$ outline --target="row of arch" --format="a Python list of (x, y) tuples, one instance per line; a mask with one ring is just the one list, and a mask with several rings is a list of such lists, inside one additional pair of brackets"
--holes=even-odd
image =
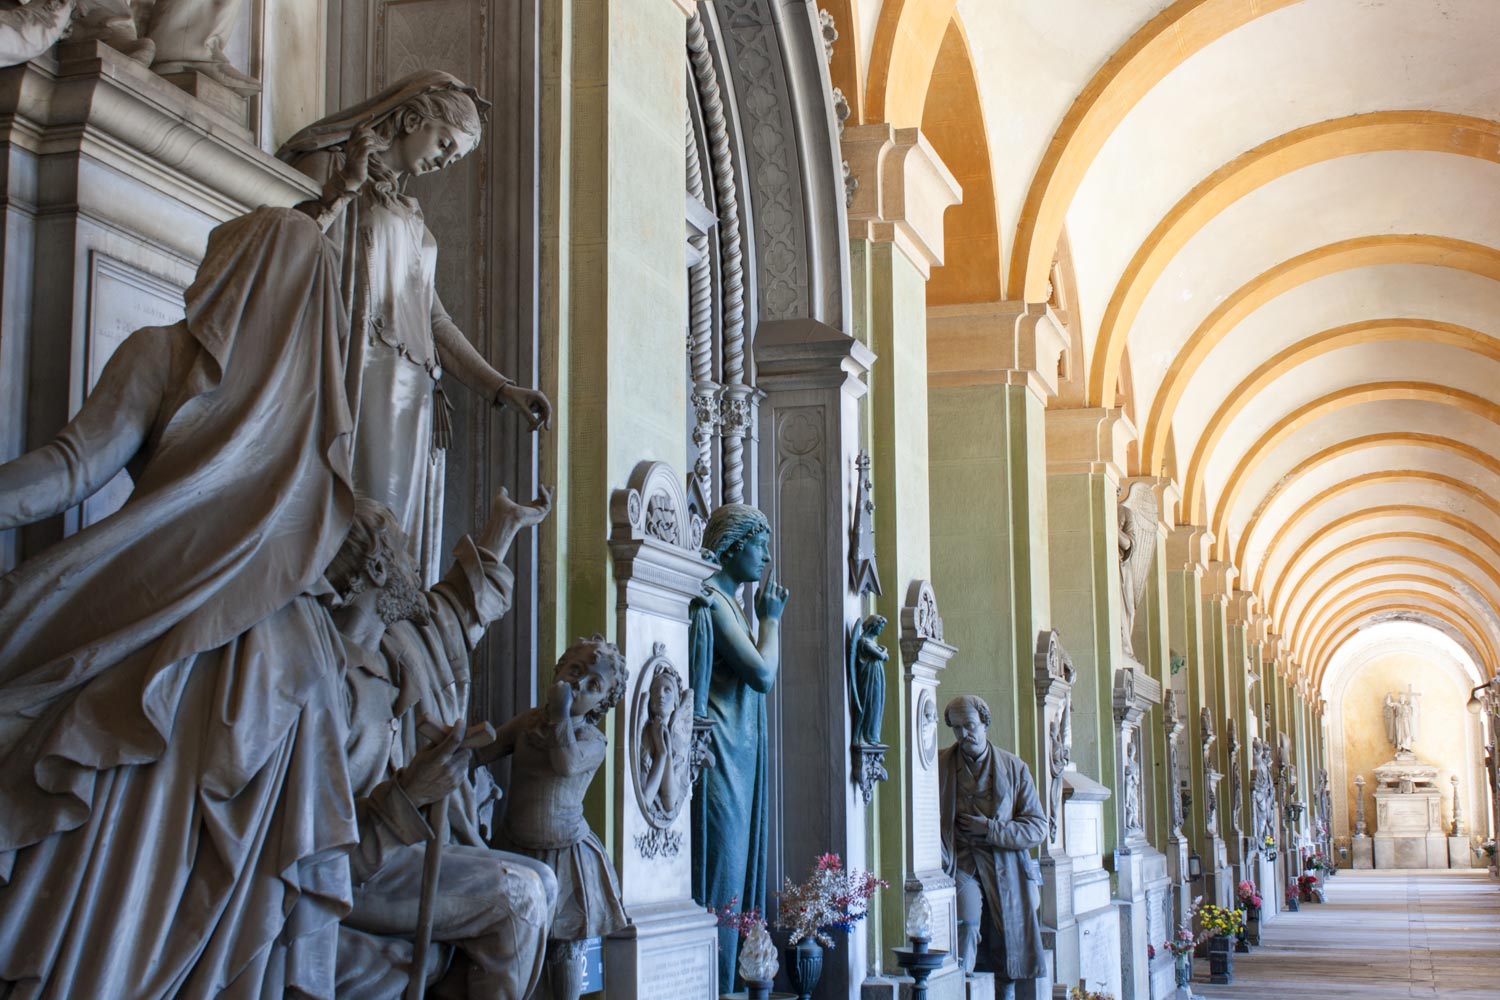
[[(1449, 352), (1459, 364), (1500, 364), (1500, 337), (1470, 325), (1419, 313), (1366, 317), (1320, 329), (1258, 360), (1210, 407), (1195, 439), (1183, 438), (1178, 422), (1212, 352), (1249, 318), (1280, 297), (1334, 276), (1375, 268), (1419, 266), (1500, 283), (1500, 251), (1481, 242), (1423, 232), (1388, 232), (1332, 241), (1283, 260), (1231, 291), (1176, 347), (1149, 402), (1134, 394), (1128, 341), (1150, 291), (1192, 239), (1237, 203), (1282, 177), (1318, 164), (1375, 153), (1418, 152), (1500, 164), (1500, 123), (1481, 116), (1417, 107), (1364, 110), (1295, 128), (1245, 150), (1205, 176), (1171, 207), (1134, 251), (1110, 293), (1085, 357), (1068, 361), (1075, 384), (1061, 395), (1068, 406), (1144, 408), (1130, 474), (1172, 477), (1182, 488), (1179, 521), (1211, 530), (1215, 557), (1238, 568), (1241, 587), (1256, 594), (1270, 626), (1316, 688), (1340, 644), (1374, 619), (1405, 616), (1439, 627), (1492, 672), (1500, 662), (1500, 467), (1482, 432), (1500, 425), (1500, 405), (1450, 379), (1403, 372), (1338, 385), (1266, 415), (1277, 382), (1371, 345)], [(1063, 114), (1029, 182), (1013, 227), (1003, 227), (973, 50), (956, 0), (827, 0), (847, 44), (837, 47), (829, 72), (850, 103), (853, 121), (920, 126), (963, 186), (964, 202), (948, 212), (946, 265), (934, 270), (928, 293), (931, 306), (1014, 300), (1056, 303), (1058, 249), (1088, 234), (1067, 231), (1069, 212), (1091, 167), (1132, 109), (1192, 56), (1247, 25), (1305, 0), (1176, 0), (1144, 23), (1099, 66)], [(1342, 413), (1345, 425), (1376, 412), (1424, 416), (1377, 432), (1324, 435)], [(1258, 431), (1226, 459), (1221, 447), (1231, 427)], [(1364, 466), (1325, 485), (1328, 469)], [(1291, 444), (1308, 445), (1288, 460)]]

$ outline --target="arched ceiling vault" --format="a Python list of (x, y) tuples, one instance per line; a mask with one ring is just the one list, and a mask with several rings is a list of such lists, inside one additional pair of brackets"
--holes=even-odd
[(1430, 609), (1403, 606), (1398, 600), (1357, 611), (1330, 633), (1318, 660), (1309, 662), (1308, 671), (1315, 690), (1322, 690), (1332, 679), (1329, 674), (1339, 650), (1363, 631), (1374, 625), (1395, 621), (1415, 622), (1433, 629), (1450, 639), (1473, 661), (1480, 671), (1484, 671), (1482, 654), (1469, 637), (1447, 617), (1440, 612)]
[(958, 227), (982, 253), (964, 281), (956, 268), (938, 296), (1046, 302), (1058, 247), (1069, 244), (1070, 379), (1053, 406), (1124, 408), (1140, 432), (1129, 473), (1173, 476), (1182, 490), (1181, 522), (1210, 529), (1217, 559), (1231, 562), (1314, 677), (1347, 636), (1381, 619), (1411, 617), (1444, 629), (1493, 670), (1500, 659), (1500, 337), (1500, 73), (1493, 68), (1492, 38), (1500, 37), (1500, 4), (1492, 0), (1111, 0), (840, 0), (861, 25), (864, 116), (901, 126), (946, 120), (932, 106), (964, 104), (971, 127), (948, 138), (953, 149), (989, 157), (984, 203)]
[(1378, 621), (1405, 618), (1442, 622), (1449, 632), (1486, 672), (1492, 673), (1496, 654), (1492, 645), (1481, 642), (1464, 624), (1453, 602), (1416, 591), (1394, 589), (1369, 596), (1350, 605), (1342, 615), (1327, 625), (1303, 660), (1303, 664), (1315, 686), (1319, 684), (1331, 656), (1343, 642), (1363, 628)]

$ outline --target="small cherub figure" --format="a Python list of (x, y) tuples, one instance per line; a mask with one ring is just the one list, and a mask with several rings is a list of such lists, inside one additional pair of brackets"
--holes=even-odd
[(558, 662), (545, 704), (519, 715), (500, 728), (493, 746), (477, 753), (482, 760), (514, 753), (508, 808), (496, 842), (504, 849), (547, 863), (557, 876), (560, 893), (548, 943), (547, 980), (553, 1000), (576, 1000), (582, 992), (581, 959), (585, 940), (611, 933), (629, 922), (621, 902), (618, 878), (605, 849), (584, 818), (584, 795), (607, 755), (607, 739), (598, 724), (624, 694), (629, 671), (620, 650), (597, 635), (569, 646)]
[(669, 821), (677, 816), (689, 793), (690, 785), (688, 770), (691, 745), (693, 708), (685, 688), (675, 670), (665, 666), (654, 676), (649, 687), (640, 744), (641, 791), (648, 810)]

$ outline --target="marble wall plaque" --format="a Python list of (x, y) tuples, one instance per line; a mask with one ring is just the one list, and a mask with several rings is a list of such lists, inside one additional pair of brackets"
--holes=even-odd
[[(110, 357), (131, 333), (142, 327), (170, 325), (182, 319), (185, 313), (184, 290), (126, 262), (94, 250), (90, 255), (90, 278), (87, 317), (88, 333), (85, 351), (83, 396), (92, 391)], [(133, 483), (127, 473), (121, 472), (82, 506), (82, 526), (92, 524), (118, 509), (133, 490)]]
[(715, 956), (714, 950), (696, 947), (681, 948), (650, 955), (652, 1000), (699, 1000), (717, 995)]

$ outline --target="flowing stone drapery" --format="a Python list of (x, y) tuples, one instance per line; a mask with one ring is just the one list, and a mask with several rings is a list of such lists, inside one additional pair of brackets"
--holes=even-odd
[[(349, 412), (344, 393), (345, 324), (332, 251), (307, 215), (265, 208), (216, 229), (188, 299), (184, 324), (135, 334), (62, 440), (81, 465), (56, 462), (45, 448), (0, 468), (9, 525), (62, 508), (99, 486), (131, 459), (135, 491), (120, 511), (47, 550), (0, 580), (0, 693), (9, 721), (3, 730), (0, 921), (8, 948), (0, 979), (22, 983), (67, 982), (70, 996), (254, 996), (291, 990), (330, 995), (337, 922), (351, 901), (345, 848), (357, 839), (348, 779), (342, 768), (343, 727), (333, 627), (309, 591), (343, 539), (353, 502), (348, 469)], [(158, 920), (120, 921), (125, 912), (157, 915)], [(51, 482), (54, 493), (46, 511), (37, 507)]]

